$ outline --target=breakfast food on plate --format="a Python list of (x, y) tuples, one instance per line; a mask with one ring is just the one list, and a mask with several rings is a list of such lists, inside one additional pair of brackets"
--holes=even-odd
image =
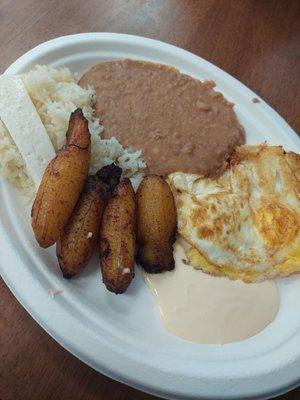
[(134, 275), (134, 263), (136, 248), (136, 211), (135, 194), (129, 178), (125, 178), (116, 188), (110, 200), (109, 200), (103, 215), (100, 231), (100, 263), (103, 281), (107, 289), (117, 294), (125, 292), (132, 280)]
[(214, 91), (214, 81), (201, 81), (181, 73), (176, 69), (170, 66), (143, 61), (131, 60), (118, 60), (95, 65), (80, 79), (79, 84), (85, 87), (89, 85), (94, 87), (96, 95), (95, 111), (104, 126), (103, 137), (109, 138), (115, 135), (123, 145), (141, 149), (149, 169), (149, 173), (163, 175), (178, 171), (208, 175), (214, 175), (224, 170), (227, 165), (226, 161), (236, 146), (244, 143), (245, 139), (244, 131), (239, 123), (233, 110), (233, 104), (227, 101), (222, 94)]
[(214, 275), (224, 275), (232, 279), (241, 279), (246, 282), (255, 282), (280, 276), (287, 276), (300, 271), (300, 155), (292, 152), (286, 152), (279, 146), (268, 146), (264, 144), (257, 146), (244, 146), (238, 147), (230, 160), (230, 168), (217, 179), (202, 178), (196, 174), (173, 173), (168, 177), (176, 202), (178, 218), (178, 232), (194, 247), (187, 253), (192, 266)]
[[(33, 144), (39, 143), (37, 158), (42, 157), (46, 159), (45, 154), (49, 153), (48, 160), (52, 159), (55, 153), (49, 149), (49, 137), (56, 152), (62, 148), (66, 141), (66, 133), (71, 112), (78, 108), (82, 109), (84, 115), (89, 122), (89, 129), (91, 136), (91, 160), (90, 173), (95, 174), (101, 167), (114, 163), (123, 169), (123, 177), (130, 177), (134, 186), (137, 187), (143, 175), (145, 164), (141, 157), (141, 151), (124, 148), (116, 138), (102, 139), (103, 127), (99, 124), (99, 120), (95, 115), (93, 107), (94, 103), (94, 91), (90, 86), (82, 87), (77, 84), (77, 77), (67, 68), (55, 68), (44, 65), (38, 65), (23, 75), (12, 77), (18, 81), (14, 96), (3, 96), (3, 79), (0, 83), (1, 98), (0, 103), (0, 176), (20, 188), (25, 199), (31, 201), (40, 182), (36, 181), (36, 175), (39, 171), (40, 179), (46, 164), (28, 170), (24, 153), (33, 156)], [(2, 112), (13, 114), (16, 119), (13, 126), (21, 128), (14, 133), (12, 126), (6, 126)], [(30, 107), (23, 88), (18, 84), (21, 79), (32, 102), (38, 114), (40, 121)], [(42, 135), (41, 122), (46, 130), (48, 136)], [(24, 113), (21, 113), (16, 105), (20, 105)], [(20, 140), (13, 141), (16, 133)]]
[(157, 273), (174, 269), (173, 244), (176, 238), (176, 212), (173, 195), (168, 184), (162, 177), (155, 175), (145, 176), (139, 187), (136, 195), (137, 201), (137, 235), (138, 245), (137, 262), (141, 264), (145, 271), (152, 273)]
[(67, 133), (67, 143), (58, 153), (56, 157), (49, 163), (45, 171), (32, 208), (32, 226), (37, 241), (41, 247), (48, 247), (52, 245), (57, 241), (75, 206), (87, 178), (90, 166), (90, 135), (88, 127), (88, 122), (83, 115), (81, 109), (78, 109), (71, 114), (69, 126)]
[(119, 182), (122, 171), (122, 169), (113, 164), (101, 168), (99, 172), (88, 178), (83, 191), (70, 218), (63, 231), (58, 241), (56, 250), (59, 264), (65, 278), (70, 278), (80, 272), (86, 265), (99, 238), (100, 227), (103, 212), (110, 196), (115, 187)]
[(278, 290), (275, 282), (268, 279), (300, 272), (300, 154), (285, 153), (281, 147), (245, 146), (245, 132), (237, 120), (232, 104), (214, 89), (214, 82), (197, 80), (169, 66), (142, 61), (120, 60), (96, 64), (77, 82), (76, 76), (67, 69), (38, 66), (22, 76), (0, 76), (0, 175), (23, 189), (32, 196), (38, 188), (32, 211), (32, 227), (38, 243), (45, 248), (57, 242), (56, 253), (64, 278), (72, 278), (84, 269), (97, 243), (100, 250), (100, 264), (103, 282), (108, 290), (117, 294), (125, 292), (134, 277), (135, 259), (143, 268), (143, 275), (156, 300), (162, 322), (169, 331), (182, 338), (202, 343), (226, 343), (244, 339), (258, 332), (275, 319), (279, 304)]

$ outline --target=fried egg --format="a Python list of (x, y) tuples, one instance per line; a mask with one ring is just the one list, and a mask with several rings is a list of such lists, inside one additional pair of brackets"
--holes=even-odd
[(258, 146), (247, 145), (238, 147), (229, 161), (229, 166), (225, 173), (216, 179), (200, 177), (200, 175), (177, 172), (169, 175), (168, 180), (175, 198), (178, 221), (178, 231), (192, 246), (188, 253), (189, 260), (191, 265), (213, 275), (226, 276), (232, 279), (241, 279), (246, 282), (254, 282), (300, 272), (300, 155), (292, 152), (286, 152), (279, 146), (269, 146), (263, 144)]

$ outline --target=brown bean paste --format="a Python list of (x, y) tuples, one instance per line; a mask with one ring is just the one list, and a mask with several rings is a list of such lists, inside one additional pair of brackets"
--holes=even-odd
[(125, 60), (100, 63), (94, 66), (80, 79), (80, 86), (92, 85), (96, 92), (96, 100), (95, 109), (105, 130), (103, 136), (107, 138), (115, 136), (124, 146), (142, 150), (144, 158), (148, 164), (149, 172), (164, 175), (177, 171), (203, 174), (209, 176), (215, 175), (225, 169), (226, 161), (236, 146), (244, 143), (245, 139), (244, 131), (239, 123), (233, 110), (233, 104), (226, 100), (222, 94), (213, 90), (215, 85), (213, 81), (201, 81), (181, 73), (176, 69), (170, 66), (141, 61)]

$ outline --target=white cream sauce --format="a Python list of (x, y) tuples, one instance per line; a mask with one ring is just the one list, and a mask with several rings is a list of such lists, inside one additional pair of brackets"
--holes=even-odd
[(145, 281), (154, 295), (160, 318), (166, 329), (173, 334), (190, 341), (205, 344), (223, 344), (243, 340), (256, 334), (262, 330), (275, 319), (279, 306), (279, 295), (277, 287), (274, 281), (267, 281), (255, 284), (246, 284), (240, 280), (232, 281), (224, 277), (214, 277), (197, 270), (186, 264), (187, 257), (184, 248), (187, 243), (180, 239), (174, 244), (175, 270), (159, 274), (144, 274)]

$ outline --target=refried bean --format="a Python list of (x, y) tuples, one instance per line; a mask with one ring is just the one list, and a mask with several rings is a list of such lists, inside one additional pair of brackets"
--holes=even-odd
[(101, 63), (94, 66), (82, 77), (79, 83), (82, 86), (92, 85), (96, 92), (95, 111), (104, 127), (104, 138), (116, 137), (124, 146), (141, 149), (150, 173), (165, 175), (175, 171), (204, 174), (206, 176), (213, 176), (223, 171), (226, 167), (226, 161), (236, 146), (244, 143), (245, 139), (244, 131), (239, 123), (233, 110), (233, 104), (226, 100), (222, 94), (213, 90), (215, 83), (211, 81), (201, 81), (181, 73), (173, 67), (144, 61), (124, 60)]

